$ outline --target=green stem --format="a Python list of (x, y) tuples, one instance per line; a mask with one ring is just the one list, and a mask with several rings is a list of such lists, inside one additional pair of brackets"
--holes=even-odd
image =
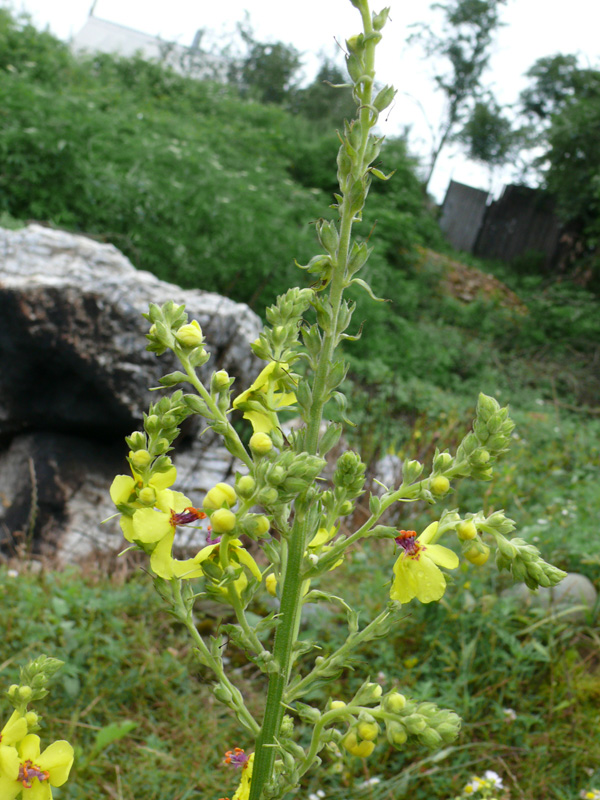
[[(301, 572), (311, 517), (309, 509), (312, 498), (301, 497), (296, 501), (294, 522), (288, 542), (288, 555), (282, 590), (280, 623), (276, 631), (273, 653), (278, 670), (270, 675), (263, 725), (257, 741), (249, 800), (261, 800), (264, 786), (272, 776), (276, 752), (276, 743), (284, 711), (282, 700), (289, 678), (294, 646), (298, 633), (301, 614), (303, 581)], [(341, 187), (343, 195), (340, 211), (340, 224), (338, 248), (334, 259), (332, 280), (329, 285), (329, 302), (330, 318), (323, 336), (322, 346), (312, 385), (312, 399), (305, 437), (305, 452), (317, 455), (323, 411), (331, 392), (328, 380), (339, 335), (339, 318), (344, 288), (347, 284), (348, 261), (354, 217), (350, 200), (345, 191), (346, 187)], [(370, 125), (368, 105), (371, 101), (375, 41), (368, 44), (366, 62), (371, 80), (364, 88), (360, 113), (362, 136), (356, 172), (362, 176), (364, 172), (364, 158), (368, 142)], [(361, 11), (366, 34), (373, 31), (366, 2)]]

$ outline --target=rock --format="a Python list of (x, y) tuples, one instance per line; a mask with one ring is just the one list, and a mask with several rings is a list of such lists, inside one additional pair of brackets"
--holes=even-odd
[(0, 377), (0, 438), (6, 440), (17, 433), (37, 428), (102, 436), (123, 435), (131, 431), (155, 396), (148, 389), (157, 385), (159, 377), (177, 367), (171, 353), (158, 358), (145, 350), (145, 334), (150, 326), (142, 316), (151, 301), (159, 305), (170, 299), (185, 304), (189, 315), (200, 322), (212, 357), (201, 373), (204, 377), (221, 367), (243, 382), (259, 370), (248, 345), (260, 332), (260, 320), (247, 306), (201, 290), (184, 290), (137, 269), (113, 246), (96, 242), (86, 237), (34, 225), (16, 231), (0, 229), (0, 351), (3, 367)]
[[(597, 593), (593, 584), (586, 576), (576, 573), (569, 573), (557, 586), (549, 588), (540, 587), (536, 592), (532, 592), (523, 584), (517, 584), (502, 592), (502, 596), (516, 598), (524, 608), (537, 608), (551, 609), (553, 613), (560, 614), (561, 619), (576, 621), (584, 621), (587, 612), (593, 609), (597, 601)], [(572, 607), (572, 611), (566, 610)]]
[[(60, 560), (74, 560), (92, 551), (121, 548), (124, 543), (116, 521), (100, 524), (115, 512), (107, 491), (115, 474), (128, 472), (123, 436), (139, 428), (144, 410), (161, 395), (149, 391), (161, 375), (177, 367), (171, 353), (158, 358), (144, 349), (148, 322), (141, 317), (151, 301), (159, 305), (170, 299), (185, 304), (190, 318), (197, 318), (203, 329), (211, 359), (201, 371), (206, 379), (214, 369), (224, 368), (237, 379), (241, 391), (261, 369), (248, 344), (260, 333), (260, 319), (246, 306), (200, 290), (184, 290), (134, 268), (115, 247), (65, 232), (32, 225), (17, 231), (0, 230), (0, 352), (3, 368), (0, 377), (0, 548), (10, 552), (20, 547), (42, 555), (58, 554)], [(183, 433), (174, 458), (178, 471), (177, 488), (198, 505), (207, 489), (236, 472), (232, 457), (210, 432), (199, 437), (192, 426)], [(202, 544), (205, 537), (197, 535), (191, 544)]]

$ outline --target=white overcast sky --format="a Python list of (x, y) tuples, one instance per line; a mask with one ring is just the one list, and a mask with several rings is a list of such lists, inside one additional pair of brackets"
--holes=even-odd
[[(347, 0), (169, 0), (95, 0), (95, 16), (185, 45), (190, 45), (196, 29), (203, 28), (219, 33), (231, 32), (246, 10), (258, 41), (280, 41), (294, 45), (304, 56), (306, 76), (313, 77), (316, 52), (332, 56), (336, 49), (335, 39), (342, 41), (360, 30), (360, 16)], [(537, 58), (558, 53), (579, 53), (590, 65), (597, 65), (599, 53), (600, 0), (569, 0), (568, 4), (553, 0), (509, 0), (501, 13), (505, 25), (497, 33), (487, 80), (501, 103), (514, 104), (526, 82), (522, 75)], [(441, 97), (434, 93), (431, 78), (434, 67), (415, 46), (407, 49), (405, 42), (411, 24), (435, 19), (430, 9), (431, 0), (386, 0), (391, 9), (391, 20), (384, 30), (384, 39), (379, 49), (378, 74), (380, 81), (393, 84), (400, 92), (382, 130), (390, 136), (407, 125), (412, 127), (410, 142), (414, 153), (427, 156), (431, 143), (428, 125), (437, 125), (442, 107)], [(66, 40), (83, 27), (94, 0), (0, 0), (0, 6), (28, 12), (38, 27), (49, 27), (54, 34)], [(450, 178), (488, 189), (488, 171), (468, 162), (456, 150), (441, 159), (430, 189), (440, 201)], [(387, 4), (385, 0), (379, 6), (372, 0), (372, 9), (377, 10)]]

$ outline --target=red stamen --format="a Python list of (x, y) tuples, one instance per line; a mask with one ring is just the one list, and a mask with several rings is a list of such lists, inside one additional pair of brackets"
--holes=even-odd
[(420, 546), (416, 541), (417, 533), (414, 531), (409, 531), (401, 530), (397, 533), (399, 534), (395, 539), (397, 545), (403, 549), (408, 556), (417, 556)]
[(170, 521), (172, 527), (188, 524), (197, 520), (206, 518), (206, 514), (199, 509), (192, 507), (188, 507), (182, 512), (176, 512), (171, 509)]
[(245, 753), (243, 749), (237, 747), (232, 751), (226, 751), (225, 756), (224, 763), (239, 768), (239, 767), (246, 768), (249, 757)]
[(36, 777), (40, 782), (49, 779), (49, 772), (42, 770), (31, 762), (31, 760), (27, 760), (20, 765), (19, 771), (17, 779), (26, 789), (32, 788), (32, 782)]

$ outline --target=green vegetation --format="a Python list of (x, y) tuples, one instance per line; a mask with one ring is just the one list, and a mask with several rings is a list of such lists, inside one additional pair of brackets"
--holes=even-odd
[[(77, 61), (61, 43), (0, 9), (0, 225), (34, 219), (113, 242), (139, 267), (185, 286), (220, 291), (260, 309), (300, 276), (292, 258), (304, 263), (314, 254), (314, 232), (306, 221), (321, 214), (335, 186), (336, 137), (311, 121), (311, 107), (323, 101), (322, 86), (285, 101), (290, 110), (240, 97), (237, 85), (193, 81), (143, 61), (102, 56)], [(510, 402), (518, 433), (510, 456), (501, 462), (485, 494), (486, 511), (502, 508), (519, 523), (519, 535), (541, 546), (547, 558), (564, 569), (584, 573), (598, 585), (600, 497), (596, 485), (600, 454), (600, 315), (592, 292), (502, 265), (467, 262), (499, 277), (518, 297), (488, 291), (479, 271), (463, 269), (470, 302), (448, 280), (456, 262), (438, 255), (446, 249), (402, 139), (385, 145), (381, 168), (397, 172), (391, 181), (374, 185), (362, 231), (366, 239), (377, 223), (368, 278), (377, 294), (392, 301), (378, 304), (360, 294), (356, 319), (365, 321), (365, 335), (350, 352), (355, 429), (349, 435), (372, 462), (388, 452), (422, 458), (459, 441), (480, 390)], [(410, 763), (383, 745), (372, 775), (352, 758), (330, 782), (350, 798), (454, 797), (473, 773), (493, 769), (502, 775), (514, 798), (572, 800), (581, 789), (600, 784), (597, 721), (600, 649), (596, 609), (579, 622), (547, 623), (547, 612), (494, 596), (508, 585), (483, 568), (472, 567), (458, 577), (440, 605), (412, 607), (400, 631), (368, 655), (371, 676), (427, 693), (433, 684), (441, 701), (468, 719), (464, 736), (450, 754)], [(46, 705), (48, 733), (69, 739), (80, 751), (75, 774), (55, 796), (64, 800), (201, 800), (224, 795), (216, 766), (233, 741), (234, 723), (218, 705), (144, 576), (131, 564), (123, 570), (30, 573), (12, 563), (22, 572), (16, 577), (0, 568), (0, 603), (6, 610), (0, 653), (0, 676), (8, 687), (27, 658), (43, 651), (67, 662)], [(381, 544), (354, 553), (350, 564), (356, 604), (373, 613), (387, 598), (393, 555)], [(310, 618), (305, 636), (333, 645), (342, 626), (333, 607), (327, 617)], [(137, 724), (126, 737), (93, 752), (99, 731), (130, 719)], [(260, 710), (264, 693), (263, 680), (240, 663), (240, 677)], [(400, 527), (417, 528), (429, 522), (427, 507), (415, 505)], [(474, 499), (458, 485), (455, 504), (466, 511)], [(336, 797), (327, 785), (334, 760), (326, 763), (319, 787)], [(341, 696), (355, 680), (349, 671), (339, 678)], [(598, 183), (586, 174), (580, 182), (598, 195)], [(572, 113), (586, 115), (590, 98), (585, 97)], [(209, 607), (203, 626), (219, 626)], [(370, 776), (382, 781), (360, 789)]]

